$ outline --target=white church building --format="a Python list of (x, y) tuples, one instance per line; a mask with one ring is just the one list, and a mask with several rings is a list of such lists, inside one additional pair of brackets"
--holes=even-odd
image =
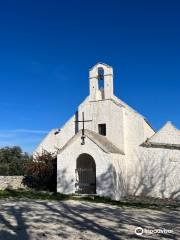
[(163, 198), (173, 198), (180, 199), (180, 130), (176, 129), (169, 121), (157, 132), (151, 126), (147, 119), (114, 95), (113, 88), (113, 68), (103, 63), (98, 63), (89, 70), (89, 95), (85, 99), (78, 107), (75, 113), (65, 124), (62, 128), (55, 129), (51, 130), (36, 149), (34, 153), (41, 153), (45, 151), (56, 153), (57, 157), (57, 192), (68, 194), (95, 194), (112, 198), (118, 200), (123, 197), (129, 195), (149, 196)]

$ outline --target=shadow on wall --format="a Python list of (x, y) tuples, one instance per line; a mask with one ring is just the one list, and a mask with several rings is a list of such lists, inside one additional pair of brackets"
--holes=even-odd
[(73, 179), (72, 178), (69, 182), (67, 179), (67, 173), (66, 169), (61, 169), (63, 170), (58, 170), (57, 175), (57, 188), (58, 192), (65, 193), (63, 194), (68, 194), (74, 192), (73, 185), (75, 186), (75, 183)]
[[(180, 200), (180, 188), (178, 180), (179, 178), (178, 172), (177, 165), (167, 161), (167, 158), (164, 154), (157, 162), (156, 156), (151, 155), (150, 157), (144, 156), (138, 157), (138, 160), (135, 165), (133, 174), (126, 176), (122, 173), (117, 172), (113, 165), (109, 166), (106, 172), (97, 177), (97, 194), (101, 196), (110, 197), (111, 199), (118, 200), (123, 197), (132, 196), (151, 197), (166, 198), (170, 198)], [(64, 169), (58, 172), (58, 187), (59, 191), (65, 193), (69, 193), (74, 191), (73, 187), (75, 184), (72, 179), (70, 182), (66, 180), (66, 170)]]
[[(124, 179), (121, 174), (118, 174), (115, 169), (112, 165), (110, 165), (106, 172), (97, 177), (96, 181), (97, 191), (98, 195), (108, 197), (115, 199), (115, 195), (117, 199), (125, 195), (126, 188)], [(66, 194), (70, 193), (74, 193), (74, 191), (77, 185), (76, 183), (73, 179), (67, 180), (67, 173), (66, 169), (61, 169), (63, 170), (58, 170), (57, 179), (57, 186), (58, 192), (64, 193)]]
[(180, 181), (178, 181), (179, 177), (179, 173), (176, 165), (172, 163), (168, 164), (166, 156), (162, 156), (158, 162), (156, 157), (149, 157), (144, 159), (141, 155), (138, 160), (134, 169), (134, 173), (126, 178), (123, 174), (117, 173), (114, 166), (110, 165), (107, 171), (97, 178), (98, 185), (99, 187), (99, 191), (102, 196), (106, 196), (111, 198), (117, 200), (121, 199), (122, 197), (133, 196), (148, 197), (169, 198), (173, 199), (180, 200)]
[(139, 156), (137, 161), (134, 167), (134, 174), (127, 176), (127, 195), (147, 197), (149, 196), (151, 197), (168, 198), (180, 200), (180, 181), (178, 181), (179, 177), (179, 165), (175, 164), (169, 160), (168, 154), (164, 153), (159, 159), (154, 152), (153, 154), (146, 154)]
[(126, 185), (125, 178), (122, 173), (118, 173), (112, 164), (110, 164), (106, 172), (97, 177), (97, 193), (101, 193), (99, 195), (106, 197), (108, 197), (115, 200), (119, 200), (121, 198), (126, 195)]

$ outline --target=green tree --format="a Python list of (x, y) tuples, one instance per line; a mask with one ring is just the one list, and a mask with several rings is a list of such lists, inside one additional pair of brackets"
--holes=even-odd
[(19, 146), (16, 146), (12, 147), (8, 147), (0, 148), (0, 175), (7, 176), (7, 175), (11, 176), (18, 175), (23, 175), (25, 174), (24, 167), (26, 163), (32, 160), (30, 156), (26, 153), (22, 151), (22, 150)]

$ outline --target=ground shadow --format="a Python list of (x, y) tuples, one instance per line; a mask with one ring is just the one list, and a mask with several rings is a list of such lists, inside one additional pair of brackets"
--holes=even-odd
[(135, 228), (139, 226), (145, 229), (155, 229), (160, 228), (173, 229), (173, 233), (167, 234), (144, 235), (143, 239), (160, 239), (160, 237), (167, 239), (178, 239), (180, 222), (179, 211), (154, 211), (146, 209), (121, 208), (108, 205), (87, 202), (69, 201), (51, 201), (53, 202), (31, 200), (14, 202), (9, 200), (8, 203), (1, 200), (0, 227), (1, 225), (0, 234), (0, 239), (21, 239), (25, 240), (32, 239), (73, 239), (71, 238), (78, 239), (82, 238), (89, 239), (93, 239), (97, 237), (104, 239), (138, 239), (138, 236), (134, 232)]

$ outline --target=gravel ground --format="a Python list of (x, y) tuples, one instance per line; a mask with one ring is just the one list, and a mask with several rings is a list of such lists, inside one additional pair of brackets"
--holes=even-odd
[[(122, 208), (105, 204), (74, 201), (63, 201), (59, 202), (55, 201), (25, 200), (14, 201), (12, 200), (0, 200), (0, 240), (17, 239), (15, 240), (40, 239), (71, 239), (75, 240), (79, 239), (83, 240), (122, 239), (126, 240), (131, 239), (180, 239), (180, 214), (178, 210), (174, 211), (166, 209), (167, 210), (160, 211), (148, 209), (126, 208)], [(143, 227), (144, 233), (140, 236), (135, 234), (135, 227)], [(159, 231), (159, 229), (162, 231), (169, 230), (169, 232), (156, 233), (146, 232), (149, 230), (154, 230)]]

